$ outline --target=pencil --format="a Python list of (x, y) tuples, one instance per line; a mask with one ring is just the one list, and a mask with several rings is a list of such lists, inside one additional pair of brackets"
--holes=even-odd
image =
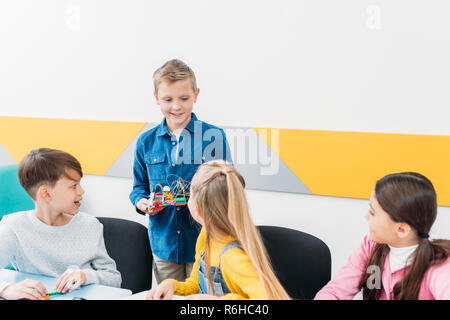
[(60, 295), (64, 294), (61, 292), (50, 292), (52, 293), (47, 293), (44, 297), (44, 299), (48, 300), (50, 297), (51, 296)]

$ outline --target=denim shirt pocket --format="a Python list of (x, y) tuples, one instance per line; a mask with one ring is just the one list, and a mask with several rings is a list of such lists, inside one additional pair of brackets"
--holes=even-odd
[(147, 168), (148, 177), (151, 184), (158, 183), (162, 180), (165, 180), (167, 175), (168, 164), (166, 160), (166, 155), (163, 153), (159, 153), (157, 154), (147, 154), (145, 157), (145, 161)]

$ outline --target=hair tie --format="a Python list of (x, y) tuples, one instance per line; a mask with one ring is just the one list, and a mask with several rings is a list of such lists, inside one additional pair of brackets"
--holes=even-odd
[(429, 238), (429, 234), (427, 233), (418, 232), (418, 236), (421, 238), (425, 239)]

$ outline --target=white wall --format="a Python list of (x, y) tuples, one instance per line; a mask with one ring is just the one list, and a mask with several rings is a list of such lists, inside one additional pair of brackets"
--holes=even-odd
[[(195, 110), (201, 119), (221, 126), (250, 126), (284, 128), (431, 134), (450, 134), (448, 120), (450, 100), (449, 64), (450, 46), (448, 40), (450, 2), (446, 0), (303, 0), (155, 1), (133, 0), (18, 0), (0, 2), (0, 115), (83, 119), (158, 122), (162, 118), (152, 98), (152, 72), (167, 60), (176, 57), (186, 61), (195, 70), (201, 92)], [(309, 232), (321, 238), (330, 246), (333, 256), (333, 272), (344, 263), (348, 255), (358, 244), (367, 229), (364, 217), (368, 201), (350, 199), (275, 193), (248, 190), (249, 199), (256, 224), (280, 225)], [(86, 191), (82, 209), (93, 214), (124, 217), (145, 223), (145, 218), (136, 215), (128, 200), (132, 182), (128, 179), (86, 176), (84, 180)], [(450, 238), (450, 208), (439, 208), (439, 217), (433, 234)]]
[(446, 0), (278, 0), (192, 0), (151, 1), (141, 0), (20, 0), (0, 2), (0, 35), (2, 46), (0, 54), (0, 106), (2, 115), (111, 120), (152, 121), (160, 119), (152, 95), (152, 72), (168, 59), (178, 57), (190, 64), (196, 72), (201, 90), (197, 110), (204, 120), (223, 125), (356, 131), (449, 134), (450, 128), (447, 121), (450, 85), (447, 76), (450, 72), (450, 44), (448, 40), (450, 2)]

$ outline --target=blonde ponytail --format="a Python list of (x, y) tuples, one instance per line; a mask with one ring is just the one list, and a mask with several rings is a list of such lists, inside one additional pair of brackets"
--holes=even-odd
[(207, 267), (207, 275), (209, 275), (209, 258), (207, 254), (212, 233), (221, 236), (231, 236), (239, 241), (242, 248), (249, 257), (261, 281), (267, 299), (290, 299), (275, 274), (260, 234), (250, 216), (244, 188), (246, 183), (243, 178), (232, 165), (222, 160), (214, 160), (200, 166), (192, 182), (191, 188), (192, 194), (203, 216), (207, 233), (205, 247), (205, 263)]

